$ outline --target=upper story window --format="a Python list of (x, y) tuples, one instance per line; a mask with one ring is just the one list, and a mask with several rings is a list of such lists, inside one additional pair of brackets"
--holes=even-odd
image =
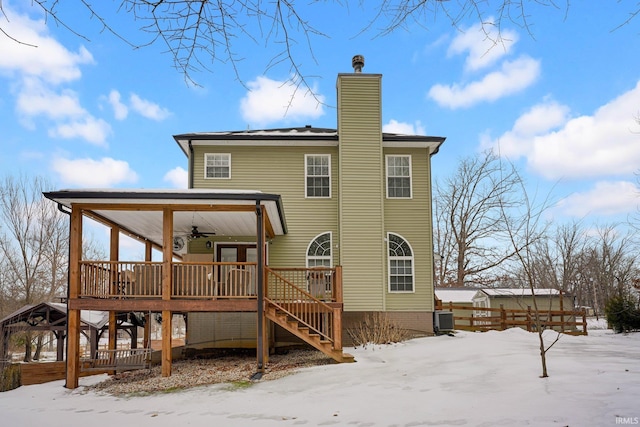
[(386, 155), (386, 162), (387, 186), (387, 198), (412, 198), (411, 165), (411, 155)]
[(307, 154), (305, 157), (305, 197), (310, 198), (331, 198), (331, 158), (329, 154), (315, 155)]
[(307, 249), (306, 260), (307, 267), (311, 268), (314, 267), (331, 267), (332, 262), (331, 249), (332, 246), (331, 241), (331, 232), (326, 232), (315, 237), (310, 243)]
[(231, 154), (225, 153), (205, 153), (205, 179), (231, 179)]
[(389, 292), (414, 292), (414, 263), (413, 252), (408, 242), (399, 235), (392, 233), (388, 233), (388, 258)]

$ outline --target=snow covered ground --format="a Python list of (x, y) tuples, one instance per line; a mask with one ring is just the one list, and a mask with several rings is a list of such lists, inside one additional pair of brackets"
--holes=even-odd
[(258, 382), (246, 388), (232, 385), (209, 386), (142, 397), (118, 398), (84, 390), (82, 386), (105, 379), (101, 376), (81, 378), (81, 387), (73, 391), (65, 389), (62, 381), (24, 387), (0, 394), (0, 425), (7, 426), (123, 427), (134, 426), (317, 426), (321, 425), (354, 426), (609, 426), (640, 423), (640, 333), (624, 335), (605, 329), (590, 330), (590, 336), (564, 336), (548, 353), (549, 379), (538, 378), (541, 372), (537, 335), (515, 328), (502, 332), (472, 333), (459, 332), (452, 336), (427, 337), (391, 346), (375, 346), (346, 350), (356, 356), (357, 363), (316, 366), (279, 380)]

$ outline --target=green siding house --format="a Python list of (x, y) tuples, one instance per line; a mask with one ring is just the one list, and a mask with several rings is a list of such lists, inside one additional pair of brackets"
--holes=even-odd
[[(190, 189), (256, 190), (281, 196), (287, 223), (287, 233), (269, 240), (266, 263), (271, 267), (303, 266), (308, 268), (342, 266), (344, 313), (343, 330), (347, 330), (362, 319), (365, 313), (385, 312), (390, 319), (416, 335), (431, 334), (433, 330), (434, 293), (433, 280), (431, 159), (445, 139), (440, 137), (382, 133), (382, 75), (361, 73), (359, 69), (353, 73), (339, 74), (337, 78), (337, 129), (316, 128), (309, 125), (297, 128), (191, 133), (173, 136), (188, 159)], [(212, 261), (221, 261), (223, 247), (231, 257), (229, 261), (249, 261), (243, 248), (256, 245), (251, 236), (225, 236), (214, 230), (215, 236), (191, 242), (188, 249), (191, 254), (208, 254)], [(211, 327), (203, 327), (202, 323), (224, 325), (200, 315), (190, 320), (187, 344), (195, 345), (212, 341)], [(256, 332), (246, 327), (248, 342)], [(246, 321), (255, 324), (255, 319), (248, 313)], [(237, 338), (228, 345), (238, 345)], [(235, 241), (239, 250), (232, 249)]]
[[(340, 363), (355, 360), (343, 351), (343, 335), (370, 313), (386, 313), (392, 321), (416, 335), (433, 334), (434, 290), (433, 283), (431, 161), (445, 138), (382, 133), (381, 74), (362, 74), (363, 57), (355, 56), (353, 73), (337, 75), (337, 129), (304, 127), (282, 129), (192, 133), (173, 136), (188, 159), (189, 188), (182, 190), (104, 189), (59, 190), (43, 194), (70, 216), (66, 388), (76, 388), (82, 371), (96, 366), (113, 371), (131, 367), (131, 357), (142, 359), (150, 350), (149, 321), (145, 321), (143, 348), (120, 349), (117, 344), (116, 318), (123, 313), (135, 313), (149, 320), (155, 313), (162, 323), (161, 375), (171, 376), (173, 353), (171, 331), (174, 314), (187, 317), (186, 351), (222, 347), (256, 347), (258, 373), (264, 372), (271, 348), (304, 341)], [(98, 352), (81, 347), (81, 313), (87, 310), (109, 311), (109, 349)], [(83, 219), (89, 218), (110, 228), (109, 259), (83, 260)], [(145, 244), (145, 261), (121, 259), (118, 249), (121, 234)], [(161, 252), (160, 262), (152, 256), (154, 250)]]

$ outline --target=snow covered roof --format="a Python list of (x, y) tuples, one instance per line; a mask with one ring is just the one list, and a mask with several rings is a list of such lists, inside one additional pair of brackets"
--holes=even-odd
[[(188, 158), (192, 146), (209, 145), (223, 146), (227, 145), (240, 146), (288, 146), (301, 145), (324, 146), (337, 146), (339, 141), (339, 133), (337, 129), (329, 128), (318, 128), (309, 125), (302, 127), (253, 130), (206, 132), (199, 132), (174, 135), (174, 139)], [(398, 134), (394, 133), (381, 133), (383, 146), (419, 147), (430, 148), (434, 155), (446, 138), (443, 137)]]
[(473, 303), (473, 297), (477, 294), (478, 289), (445, 288), (441, 288), (435, 290), (436, 297), (441, 301), (445, 302), (464, 303)]
[[(25, 321), (32, 316), (37, 317), (45, 317), (48, 309), (53, 309), (56, 314), (52, 316), (56, 319), (61, 319), (66, 318), (67, 306), (65, 303), (43, 302), (43, 303), (32, 305), (26, 305), (13, 313), (0, 320), (0, 324), (11, 324)], [(97, 311), (83, 310), (81, 313), (81, 322), (86, 325), (100, 329), (108, 323), (109, 317), (109, 313), (105, 311)]]
[[(526, 296), (532, 296), (532, 291), (528, 288), (495, 288), (491, 289), (482, 289), (477, 292), (482, 292), (489, 296), (496, 297), (503, 297)], [(542, 296), (556, 295), (560, 295), (560, 292), (556, 289), (535, 289), (535, 295)]]

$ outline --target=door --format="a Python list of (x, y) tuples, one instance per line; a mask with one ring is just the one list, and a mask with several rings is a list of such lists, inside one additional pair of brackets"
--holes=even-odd
[[(256, 265), (221, 265), (219, 271), (219, 276), (218, 280), (225, 295), (230, 296), (244, 296), (256, 294)], [(224, 263), (231, 263), (242, 262), (257, 263), (257, 249), (255, 244), (219, 244), (217, 247), (217, 261)]]

